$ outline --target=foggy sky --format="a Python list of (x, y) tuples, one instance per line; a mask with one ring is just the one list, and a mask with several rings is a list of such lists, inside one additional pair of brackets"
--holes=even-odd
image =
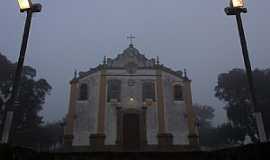
[[(225, 113), (222, 108), (224, 104), (214, 97), (214, 87), (217, 81), (217, 75), (236, 67), (244, 67), (235, 18), (224, 15), (224, 7), (228, 4), (227, 0), (45, 0), (32, 2), (41, 2), (43, 6), (42, 12), (34, 15), (28, 46), (25, 64), (30, 65), (37, 69), (38, 77), (47, 79), (53, 88), (42, 113), (47, 121), (61, 119), (68, 111), (69, 81), (73, 76), (74, 70), (85, 71), (97, 65), (102, 62), (103, 56), (114, 57), (128, 47), (126, 36), (131, 33), (136, 36), (135, 47), (148, 58), (159, 56), (161, 63), (176, 70), (187, 68), (188, 76), (192, 79), (193, 103), (207, 104), (213, 106), (216, 110), (216, 122), (220, 123), (226, 120)], [(269, 35), (270, 24), (269, 20), (270, 0), (264, 0), (254, 1), (248, 0), (248, 13), (243, 16), (243, 22), (247, 35), (248, 47), (253, 68), (269, 68), (270, 54)], [(18, 58), (25, 17), (25, 13), (20, 13), (17, 4), (16, 0), (1, 0), (0, 11), (0, 51), (14, 62)]]

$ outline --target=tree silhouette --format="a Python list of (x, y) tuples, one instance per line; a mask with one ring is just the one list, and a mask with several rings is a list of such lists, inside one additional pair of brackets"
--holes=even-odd
[[(253, 142), (257, 141), (255, 120), (252, 114), (253, 109), (254, 109), (250, 98), (249, 91), (245, 71), (242, 69), (233, 69), (227, 73), (223, 73), (218, 76), (218, 83), (215, 89), (215, 96), (226, 103), (225, 108), (227, 112), (227, 116), (230, 121), (233, 127), (237, 127), (242, 130), (245, 132), (241, 132), (243, 137), (245, 137), (245, 133), (246, 134), (251, 137)], [(269, 123), (270, 117), (269, 119), (270, 103), (270, 69), (260, 70), (256, 69), (253, 73), (255, 85), (255, 92), (258, 103), (256, 110), (262, 111), (266, 130), (269, 136), (270, 127)]]
[[(35, 143), (38, 135), (36, 134), (39, 128), (42, 123), (42, 116), (39, 115), (39, 113), (42, 109), (42, 106), (45, 102), (45, 98), (49, 93), (51, 87), (45, 79), (36, 79), (36, 70), (28, 65), (23, 68), (23, 72), (17, 97), (16, 98), (16, 108), (14, 113), (15, 115), (13, 120), (13, 124), (15, 128), (15, 133), (13, 142), (16, 144), (30, 146)], [(1, 77), (0, 84), (0, 95), (1, 115), (3, 115), (4, 109), (3, 105), (6, 101), (10, 95), (13, 81), (14, 74), (16, 66), (16, 63), (12, 63), (4, 56), (0, 53), (0, 73)]]

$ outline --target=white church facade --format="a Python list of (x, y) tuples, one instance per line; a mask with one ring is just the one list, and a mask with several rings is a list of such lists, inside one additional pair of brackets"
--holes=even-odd
[(198, 145), (198, 134), (196, 122), (196, 116), (192, 108), (191, 80), (181, 71), (175, 71), (161, 64), (158, 59), (148, 59), (135, 48), (132, 44), (114, 59), (110, 58), (104, 58), (104, 62), (95, 68), (85, 72), (80, 72), (78, 77), (76, 76), (70, 82), (70, 91), (69, 108), (66, 120), (67, 122), (64, 133), (64, 141), (65, 145), (76, 146), (92, 146), (113, 145), (131, 147), (138, 147), (148, 145), (184, 145), (188, 144), (193, 145)]

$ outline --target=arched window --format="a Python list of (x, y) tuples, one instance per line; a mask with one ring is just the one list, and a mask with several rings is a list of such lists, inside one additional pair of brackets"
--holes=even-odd
[(80, 87), (79, 96), (79, 100), (87, 100), (88, 98), (88, 85), (86, 84), (81, 84)]
[(119, 102), (120, 102), (121, 90), (121, 80), (110, 80), (108, 81), (107, 96), (107, 101), (109, 102), (112, 100), (110, 99), (115, 99)]
[(177, 84), (175, 85), (174, 86), (174, 100), (177, 101), (182, 101), (183, 99), (183, 89), (181, 85)]
[(147, 99), (153, 99), (151, 100), (155, 101), (155, 86), (154, 82), (143, 82), (143, 86), (142, 91), (143, 101), (145, 101)]

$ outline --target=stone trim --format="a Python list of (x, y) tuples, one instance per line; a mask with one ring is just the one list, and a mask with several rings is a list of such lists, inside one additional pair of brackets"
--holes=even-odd
[(96, 147), (100, 147), (104, 146), (105, 142), (105, 138), (106, 138), (105, 134), (102, 134), (98, 133), (96, 134), (91, 134), (89, 137), (89, 142), (90, 146)]
[(184, 81), (184, 94), (185, 108), (187, 113), (188, 125), (189, 134), (188, 136), (189, 144), (192, 145), (197, 145), (199, 144), (199, 140), (198, 131), (196, 123), (196, 116), (194, 110), (193, 112), (192, 103), (191, 85), (191, 81), (187, 79), (185, 80)]
[(100, 134), (104, 134), (105, 126), (105, 117), (106, 101), (106, 88), (107, 84), (106, 79), (105, 73), (106, 75), (106, 70), (104, 69), (102, 70), (101, 71), (100, 76), (99, 93), (99, 103), (98, 107), (97, 124), (97, 133)]
[(64, 146), (72, 146), (73, 140), (73, 135), (64, 135), (63, 140)]
[(193, 146), (199, 145), (199, 140), (198, 142), (199, 138), (198, 134), (189, 134), (188, 136), (189, 144), (191, 145), (195, 145)]
[(158, 144), (163, 146), (172, 145), (173, 145), (173, 135), (169, 133), (162, 133), (157, 135), (158, 140)]
[(72, 145), (73, 135), (74, 125), (76, 110), (76, 102), (78, 94), (77, 82), (71, 82), (70, 85), (70, 91), (69, 106), (69, 110), (67, 116), (67, 124), (64, 131), (64, 145)]
[[(79, 77), (77, 78), (72, 79), (71, 82), (75, 81), (75, 82), (90, 75), (95, 73), (104, 69), (110, 70), (117, 69), (115, 70), (120, 69), (126, 70), (126, 68), (124, 67), (109, 67), (105, 64), (102, 65), (100, 65), (94, 68), (92, 68), (88, 71), (84, 72), (80, 72), (79, 75)], [(159, 69), (165, 72), (172, 74), (177, 77), (183, 79), (184, 77), (182, 75), (175, 71), (170, 68), (167, 67), (162, 65), (156, 65), (152, 67), (139, 67), (136, 69), (140, 70), (149, 69), (154, 70)], [(132, 75), (134, 74), (129, 74)]]
[(158, 115), (158, 128), (159, 134), (166, 133), (166, 128), (165, 113), (164, 100), (163, 91), (162, 74), (161, 70), (157, 69), (156, 72), (157, 75), (161, 75), (156, 77), (156, 85), (157, 99)]

